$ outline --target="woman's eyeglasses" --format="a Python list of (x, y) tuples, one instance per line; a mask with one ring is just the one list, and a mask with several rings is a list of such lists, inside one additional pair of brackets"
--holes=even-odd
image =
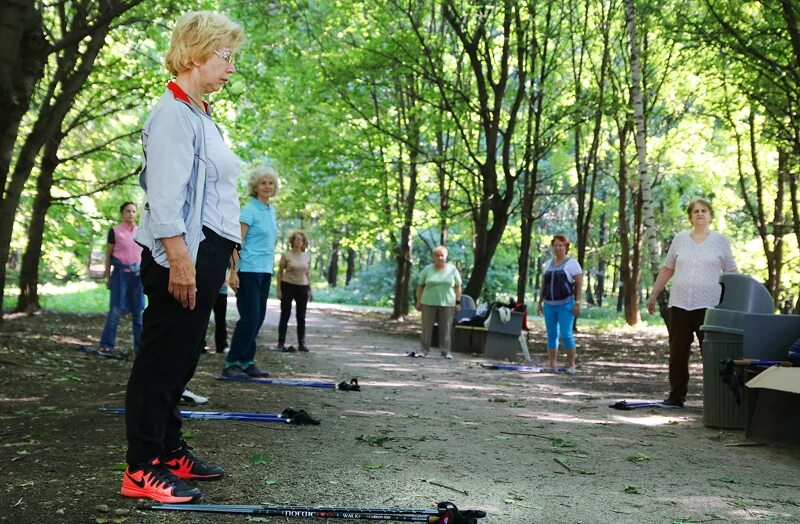
[(231, 51), (217, 50), (213, 52), (221, 58), (230, 64), (234, 64), (234, 59), (233, 52)]

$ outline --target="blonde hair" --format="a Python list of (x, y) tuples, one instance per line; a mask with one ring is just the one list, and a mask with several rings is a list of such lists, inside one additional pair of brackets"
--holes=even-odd
[(303, 241), (302, 251), (305, 251), (308, 247), (308, 235), (302, 230), (296, 230), (291, 232), (288, 238), (289, 240), (290, 248), (292, 245), (292, 239), (298, 235), (302, 237)]
[(257, 186), (261, 178), (267, 177), (272, 179), (275, 184), (275, 189), (273, 195), (273, 197), (277, 195), (280, 187), (280, 182), (276, 172), (271, 166), (263, 165), (255, 168), (251, 173), (248, 184), (250, 196), (257, 197)]
[(215, 51), (227, 48), (234, 52), (241, 48), (244, 41), (244, 32), (241, 25), (228, 19), (225, 15), (208, 11), (193, 11), (185, 14), (179, 19), (173, 30), (169, 49), (165, 58), (165, 66), (172, 75), (176, 76), (182, 72), (190, 69), (197, 62), (203, 62)]

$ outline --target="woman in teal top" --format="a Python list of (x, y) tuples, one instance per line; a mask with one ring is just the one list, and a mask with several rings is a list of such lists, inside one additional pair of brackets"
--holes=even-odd
[(251, 177), (250, 186), (252, 198), (242, 209), (240, 215), (242, 246), (238, 262), (234, 261), (229, 278), (229, 284), (236, 294), (238, 311), (240, 317), (236, 325), (222, 375), (227, 378), (256, 378), (269, 376), (267, 372), (261, 370), (255, 365), (256, 339), (265, 318), (267, 302), (274, 266), (275, 247), (277, 236), (277, 226), (275, 208), (268, 202), (277, 192), (279, 184), (275, 171), (267, 166), (262, 166), (254, 171)]
[(426, 356), (430, 348), (434, 323), (438, 324), (439, 344), (442, 356), (448, 359), (452, 359), (450, 348), (450, 336), (454, 314), (460, 307), (462, 278), (456, 267), (447, 263), (448, 250), (443, 246), (439, 246), (433, 249), (434, 263), (425, 267), (420, 274), (416, 291), (416, 301), (415, 308), (422, 312), (422, 330), (421, 343), (422, 349), (420, 353), (411, 352), (411, 356)]

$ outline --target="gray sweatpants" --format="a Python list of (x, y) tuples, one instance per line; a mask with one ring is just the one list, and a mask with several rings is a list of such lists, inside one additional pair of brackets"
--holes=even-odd
[(432, 306), (422, 304), (422, 326), (421, 345), (423, 352), (428, 353), (431, 345), (434, 323), (438, 324), (439, 343), (439, 347), (442, 352), (450, 353), (450, 337), (455, 308), (454, 307)]

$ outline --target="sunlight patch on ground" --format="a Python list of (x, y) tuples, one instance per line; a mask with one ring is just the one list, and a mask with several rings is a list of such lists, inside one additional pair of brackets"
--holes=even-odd
[(350, 414), (366, 416), (395, 416), (396, 414), (395, 412), (387, 411), (381, 411), (377, 410), (373, 411), (348, 410), (347, 410), (343, 412), (346, 414)]
[(580, 418), (572, 415), (561, 413), (551, 413), (533, 412), (529, 414), (531, 415), (523, 414), (518, 415), (525, 418), (534, 418), (538, 420), (553, 422), (555, 422), (589, 424), (606, 424), (610, 421), (600, 418)]
[(473, 384), (468, 384), (449, 382), (447, 383), (441, 383), (437, 384), (437, 388), (442, 389), (452, 390), (473, 391), (482, 391), (493, 392), (497, 390), (497, 386), (481, 386)]
[(593, 397), (596, 395), (582, 391), (567, 391), (560, 394), (570, 397), (578, 397), (582, 396), (589, 397)]
[(418, 372), (419, 368), (415, 368), (398, 365), (394, 365), (378, 362), (351, 362), (349, 363), (352, 367), (376, 369), (387, 371), (405, 372), (407, 373), (414, 372)]
[(15, 403), (34, 402), (40, 401), (44, 397), (22, 397), (18, 398), (0, 398), (0, 404), (11, 404)]
[(360, 382), (361, 386), (376, 387), (416, 387), (416, 384), (412, 382), (389, 382), (384, 381), (380, 382), (371, 383), (367, 382)]
[[(675, 520), (687, 522), (696, 522), (725, 521), (738, 522), (752, 520), (769, 520), (779, 517), (792, 519), (781, 522), (796, 522), (796, 515), (778, 506), (765, 504), (771, 506), (766, 509), (763, 501), (748, 500), (746, 496), (738, 497), (730, 497), (734, 500), (724, 500), (729, 497), (702, 496), (687, 496), (678, 498), (655, 498), (654, 502), (664, 505), (674, 506)], [(691, 518), (688, 514), (703, 515), (706, 519)], [(686, 511), (690, 513), (682, 516), (681, 511)]]
[(629, 362), (619, 362), (603, 361), (597, 360), (586, 364), (593, 367), (616, 368), (628, 368), (649, 369), (660, 370), (667, 369), (667, 364), (649, 364)]
[(623, 423), (644, 426), (650, 426), (673, 425), (678, 422), (690, 422), (698, 417), (684, 416), (677, 417), (653, 414), (646, 415), (637, 417), (617, 415), (612, 415), (609, 419)]

